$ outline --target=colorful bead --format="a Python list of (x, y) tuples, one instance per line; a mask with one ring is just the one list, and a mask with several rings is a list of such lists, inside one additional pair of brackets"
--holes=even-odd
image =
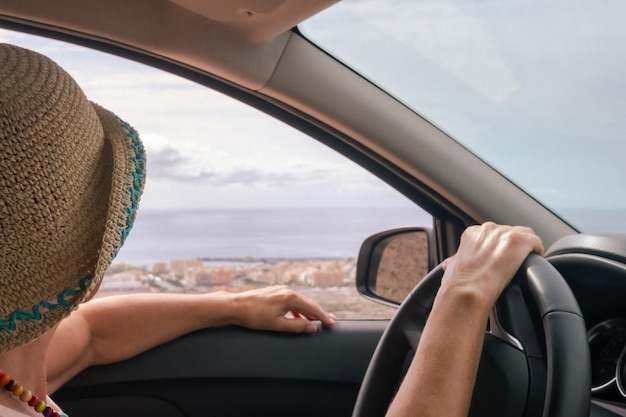
[(35, 411), (40, 412), (40, 413), (44, 411), (47, 406), (45, 402), (43, 401), (39, 401), (34, 407)]
[(23, 387), (21, 385), (17, 384), (16, 385), (12, 391), (12, 392), (14, 395), (19, 397), (24, 391)]
[(20, 400), (26, 403), (32, 398), (32, 394), (31, 391), (27, 390), (23, 390), (25, 391), (20, 395)]
[(40, 401), (39, 398), (30, 391), (25, 389), (9, 376), (11, 375), (4, 373), (0, 368), (0, 386), (4, 386), (4, 389), (20, 399), (23, 402), (34, 408), (36, 412), (40, 413), (45, 417), (68, 417), (67, 414), (60, 412), (55, 412), (51, 407), (47, 405), (45, 401)]
[(0, 377), (0, 386), (6, 386), (10, 381), (11, 380), (9, 375), (4, 373)]

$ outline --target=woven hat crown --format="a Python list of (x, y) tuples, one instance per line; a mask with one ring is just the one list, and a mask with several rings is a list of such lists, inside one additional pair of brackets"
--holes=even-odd
[(35, 52), (9, 45), (0, 45), (0, 352), (25, 344), (54, 326), (98, 286), (106, 269), (121, 246), (132, 225), (144, 179), (144, 152), (136, 132), (112, 113), (89, 101), (71, 76), (50, 59)]

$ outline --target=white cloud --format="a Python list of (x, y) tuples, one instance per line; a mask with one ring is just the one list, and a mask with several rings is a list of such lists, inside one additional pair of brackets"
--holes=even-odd
[(136, 128), (145, 144), (148, 156), (148, 178), (142, 204), (143, 208), (285, 207), (383, 205), (406, 205), (406, 200), (363, 169), (323, 145), (288, 126), (248, 106), (184, 79), (123, 59), (73, 46), (26, 35), (0, 32), (2, 39), (45, 53), (61, 65), (74, 77), (90, 99), (113, 111)]

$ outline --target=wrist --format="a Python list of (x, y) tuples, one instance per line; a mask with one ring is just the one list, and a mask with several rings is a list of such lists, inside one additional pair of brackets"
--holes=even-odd
[(241, 320), (240, 314), (239, 297), (237, 293), (233, 293), (226, 291), (216, 291), (209, 293), (203, 294), (201, 302), (198, 311), (202, 311), (203, 316), (208, 322), (204, 323), (205, 327), (233, 325), (238, 325)]
[(433, 307), (433, 311), (436, 306), (440, 306), (444, 309), (460, 317), (476, 317), (480, 319), (487, 319), (495, 301), (484, 289), (471, 285), (467, 285), (445, 284), (443, 282), (441, 287), (437, 294)]

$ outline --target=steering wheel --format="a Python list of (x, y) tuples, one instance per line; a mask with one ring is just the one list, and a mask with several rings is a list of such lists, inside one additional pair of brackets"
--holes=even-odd
[[(533, 253), (525, 261), (510, 284), (501, 295), (490, 318), (470, 408), (470, 416), (545, 417), (588, 417), (591, 397), (591, 369), (585, 325), (580, 309), (574, 296), (564, 279), (551, 264)], [(438, 265), (419, 283), (401, 305), (381, 337), (364, 378), (354, 409), (353, 417), (383, 417), (406, 370), (417, 345), (443, 276), (443, 269)]]

